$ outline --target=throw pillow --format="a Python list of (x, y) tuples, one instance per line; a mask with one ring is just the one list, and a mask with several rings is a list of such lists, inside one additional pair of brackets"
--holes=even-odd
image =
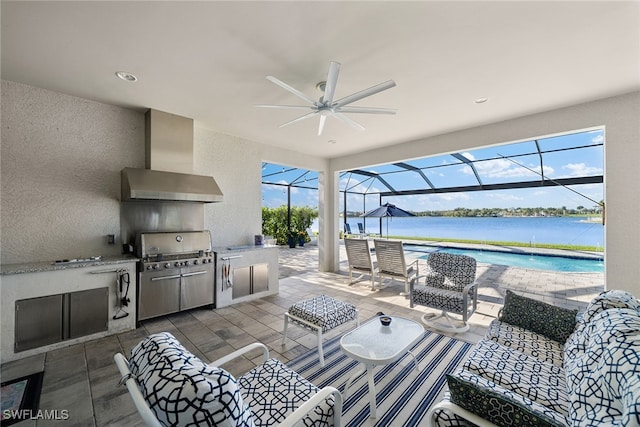
[(505, 301), (500, 320), (532, 331), (538, 333), (561, 343), (565, 343), (575, 328), (577, 311), (559, 307), (536, 300), (518, 295), (507, 289), (506, 294)]
[(132, 349), (129, 366), (147, 403), (162, 425), (240, 427), (254, 427), (250, 411), (243, 400), (235, 378), (223, 369), (207, 365), (183, 347), (170, 333), (165, 332), (148, 336)]
[(458, 376), (447, 374), (447, 380), (452, 402), (461, 407), (501, 427), (554, 427), (565, 426), (540, 412), (536, 411), (505, 395), (491, 389), (466, 380)]

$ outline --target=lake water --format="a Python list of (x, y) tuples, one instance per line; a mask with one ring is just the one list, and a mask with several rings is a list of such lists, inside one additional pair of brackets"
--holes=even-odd
[[(587, 217), (395, 217), (388, 219), (388, 234), (394, 236), (466, 239), (484, 241), (505, 241), (529, 243), (533, 246), (543, 243), (573, 245), (584, 245), (602, 247), (604, 240), (604, 226), (599, 222), (590, 222)], [(368, 232), (379, 233), (379, 218), (359, 218), (348, 218), (348, 222), (353, 232), (357, 232), (358, 228), (357, 223), (362, 222)], [(382, 235), (387, 236), (387, 218), (382, 218)]]

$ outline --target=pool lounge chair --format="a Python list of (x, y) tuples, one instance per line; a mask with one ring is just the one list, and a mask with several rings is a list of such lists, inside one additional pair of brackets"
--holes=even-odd
[[(344, 241), (349, 267), (349, 285), (353, 284), (362, 278), (364, 274), (369, 274), (371, 285), (371, 289), (375, 291), (375, 276), (376, 264), (372, 260), (368, 239), (357, 239), (345, 238)], [(361, 273), (354, 281), (353, 276), (353, 270)]]
[(374, 239), (376, 257), (378, 264), (378, 274), (381, 288), (382, 286), (383, 278), (388, 277), (392, 279), (399, 278), (405, 282), (405, 291), (400, 293), (402, 295), (409, 295), (409, 282), (413, 277), (418, 275), (418, 259), (408, 264), (406, 263), (402, 241), (392, 241), (388, 240)]

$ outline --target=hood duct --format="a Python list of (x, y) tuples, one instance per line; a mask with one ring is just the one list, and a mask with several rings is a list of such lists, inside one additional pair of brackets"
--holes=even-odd
[(145, 161), (146, 169), (124, 168), (121, 173), (122, 201), (137, 200), (170, 201), (178, 201), (207, 203), (223, 201), (223, 194), (213, 177), (193, 174), (193, 120), (191, 119), (155, 110), (148, 110), (145, 117), (146, 132), (145, 139)]

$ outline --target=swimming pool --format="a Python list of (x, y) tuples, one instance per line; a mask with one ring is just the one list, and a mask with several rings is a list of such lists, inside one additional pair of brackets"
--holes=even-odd
[(592, 259), (562, 256), (520, 253), (522, 254), (498, 251), (455, 248), (436, 247), (432, 247), (417, 245), (405, 245), (406, 251), (423, 252), (428, 253), (418, 258), (425, 260), (430, 252), (439, 251), (454, 254), (459, 254), (471, 256), (479, 263), (518, 267), (535, 269), (565, 272), (604, 272), (604, 263), (602, 259)]

